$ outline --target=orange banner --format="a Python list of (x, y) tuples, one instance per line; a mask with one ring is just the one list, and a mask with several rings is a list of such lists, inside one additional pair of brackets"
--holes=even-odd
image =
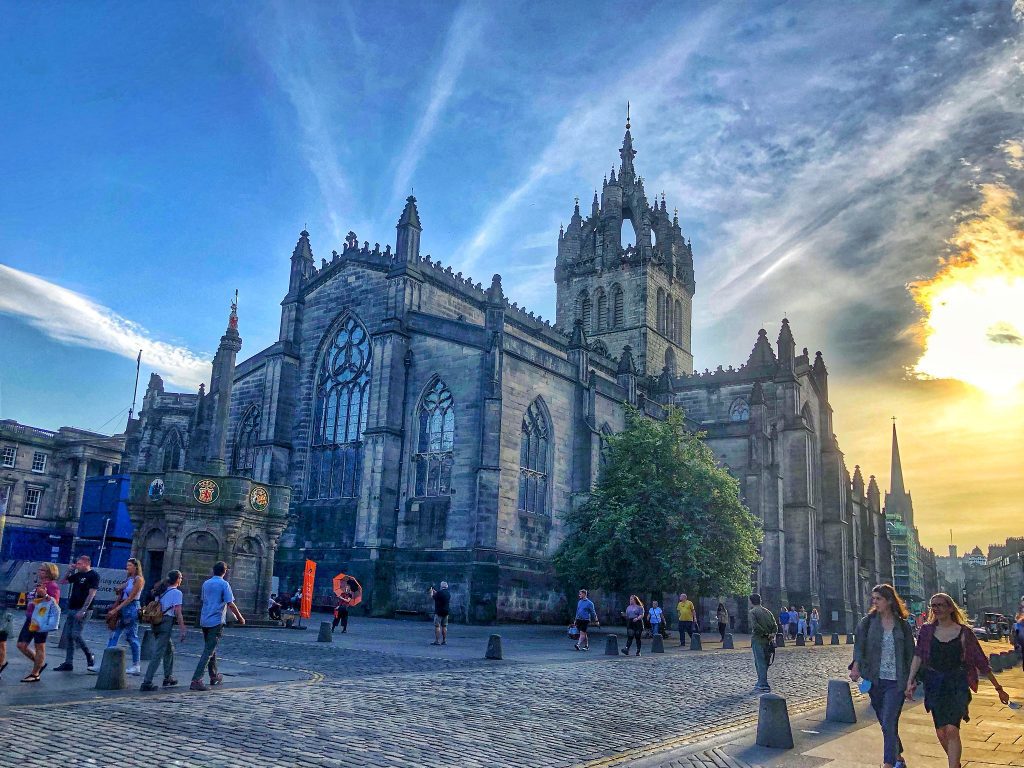
[(306, 559), (303, 580), (302, 596), (300, 606), (300, 615), (302, 618), (309, 619), (311, 615), (312, 601), (316, 569), (317, 565), (315, 561)]

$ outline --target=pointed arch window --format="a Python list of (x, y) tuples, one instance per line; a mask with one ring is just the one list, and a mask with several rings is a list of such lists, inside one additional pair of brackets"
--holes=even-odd
[(549, 514), (548, 505), (548, 495), (550, 471), (550, 447), (551, 431), (549, 422), (539, 397), (529, 407), (523, 419), (521, 429), (521, 447), (518, 510), (541, 515)]
[(666, 320), (666, 296), (663, 288), (658, 288), (656, 295), (656, 330), (660, 333), (664, 333)]
[(315, 375), (315, 397), (310, 454), (308, 499), (351, 498), (357, 496), (362, 462), (362, 438), (367, 422), (368, 400), (371, 366), (371, 347), (367, 331), (354, 317), (348, 316), (334, 334), (323, 353)]
[(749, 404), (744, 398), (740, 397), (735, 399), (730, 406), (729, 417), (730, 421), (735, 422), (745, 422), (749, 420), (750, 414)]
[(676, 300), (674, 304), (674, 310), (673, 314), (674, 318), (674, 336), (676, 343), (681, 344), (683, 339), (683, 316), (682, 303), (680, 300)]
[(454, 435), (454, 402), (451, 392), (441, 379), (436, 379), (422, 397), (418, 411), (419, 419), (419, 433), (415, 465), (415, 495), (422, 497), (448, 496), (451, 492), (451, 479), (453, 463)]
[(590, 332), (592, 320), (592, 304), (591, 299), (588, 293), (585, 291), (580, 293), (577, 299), (577, 317), (581, 320), (583, 327), (586, 332)]
[(239, 424), (235, 441), (233, 465), (234, 471), (244, 474), (251, 475), (255, 463), (256, 445), (258, 440), (261, 423), (261, 408), (253, 403), (245, 412)]
[(605, 422), (600, 429), (599, 444), (599, 465), (602, 469), (607, 463), (608, 459), (609, 443), (608, 438), (613, 434), (609, 425)]
[(614, 329), (621, 329), (624, 325), (624, 295), (622, 287), (615, 284), (612, 288), (612, 320), (611, 324)]
[(593, 332), (601, 332), (607, 330), (607, 314), (608, 310), (607, 303), (607, 297), (603, 289), (598, 289), (596, 293), (595, 303), (596, 307), (596, 315)]
[(162, 457), (162, 467), (163, 471), (170, 471), (177, 470), (182, 468), (182, 442), (178, 430), (174, 429), (167, 435), (161, 449)]

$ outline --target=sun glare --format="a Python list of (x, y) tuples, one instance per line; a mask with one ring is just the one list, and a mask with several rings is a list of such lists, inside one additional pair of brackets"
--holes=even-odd
[(921, 378), (950, 378), (960, 380), (994, 395), (1018, 394), (1024, 379), (1024, 216), (1015, 212), (1017, 198), (1013, 190), (1001, 183), (982, 186), (983, 202), (977, 214), (960, 224), (950, 242), (954, 253), (944, 260), (941, 269), (932, 279), (909, 286), (915, 300), (926, 313), (923, 322), (924, 350), (913, 370)]

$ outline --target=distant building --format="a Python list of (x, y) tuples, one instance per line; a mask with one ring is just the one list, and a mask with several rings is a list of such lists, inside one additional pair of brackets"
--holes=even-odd
[(985, 577), (984, 570), (987, 563), (987, 559), (979, 547), (975, 547), (972, 551), (963, 557), (963, 591), (961, 597), (961, 601), (971, 615), (975, 616), (984, 609), (984, 583)]
[(70, 427), (62, 427), (55, 432), (24, 425), (12, 420), (0, 421), (0, 560), (18, 559), (63, 562), (70, 558), (88, 476), (113, 474), (119, 471), (124, 449), (124, 435), (109, 436)]
[(921, 547), (919, 551), (921, 564), (923, 589), (922, 597), (927, 601), (931, 596), (939, 592), (939, 580), (937, 568), (936, 556), (934, 550)]
[(1003, 545), (991, 545), (986, 563), (982, 568), (982, 577), (980, 581), (980, 611), (988, 611), (1000, 613), (1012, 617), (1017, 613), (1024, 591), (1024, 537), (1007, 538)]
[(959, 601), (963, 590), (964, 575), (963, 560), (959, 557), (957, 546), (952, 544), (949, 547), (947, 556), (936, 556), (936, 566), (939, 589)]
[(925, 601), (930, 595), (925, 595), (924, 573), (922, 568), (921, 549), (918, 532), (914, 522), (914, 513), (912, 497), (905, 487), (895, 423), (892, 432), (892, 447), (890, 489), (885, 495), (885, 515), (888, 533), (892, 548), (894, 585), (901, 596), (915, 612), (922, 610)]

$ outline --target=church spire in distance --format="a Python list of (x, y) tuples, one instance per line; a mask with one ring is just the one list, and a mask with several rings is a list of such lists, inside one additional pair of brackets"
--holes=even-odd
[(622, 147), (619, 151), (621, 162), (619, 176), (620, 180), (624, 180), (625, 176), (634, 177), (635, 173), (633, 165), (633, 160), (637, 154), (633, 147), (631, 134), (630, 107), (629, 102), (627, 102), (627, 113), (626, 128)]
[(902, 469), (895, 420), (894, 416), (892, 431), (892, 449), (891, 464), (890, 487), (890, 494), (904, 496), (906, 493)]

